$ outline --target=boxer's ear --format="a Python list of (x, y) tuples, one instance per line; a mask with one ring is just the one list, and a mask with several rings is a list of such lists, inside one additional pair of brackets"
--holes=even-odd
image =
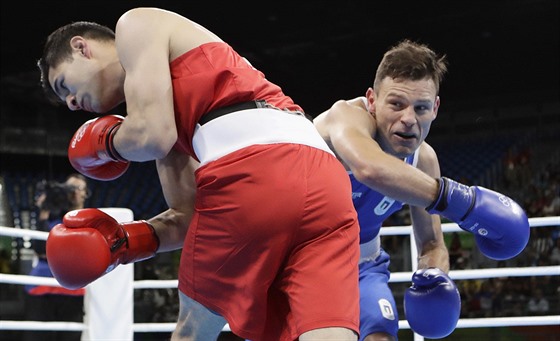
[(366, 108), (374, 117), (375, 115), (375, 106), (376, 96), (375, 91), (374, 89), (370, 87), (366, 92), (366, 104), (367, 108)]
[(83, 56), (90, 58), (91, 54), (91, 52), (90, 45), (86, 39), (81, 36), (75, 36), (70, 39), (70, 44), (73, 50), (74, 51), (79, 53)]
[(434, 115), (434, 120), (437, 116), (441, 101), (439, 96), (436, 96), (436, 99), (434, 103), (434, 109), (433, 107)]

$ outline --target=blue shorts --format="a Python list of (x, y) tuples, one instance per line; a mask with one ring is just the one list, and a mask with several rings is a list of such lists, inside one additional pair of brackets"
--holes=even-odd
[(389, 268), (390, 261), (389, 256), (382, 248), (380, 254), (374, 261), (367, 261), (359, 265), (360, 312), (360, 341), (362, 341), (367, 335), (378, 332), (383, 332), (392, 335), (396, 338), (398, 331), (398, 313), (393, 295), (388, 285), (390, 275)]

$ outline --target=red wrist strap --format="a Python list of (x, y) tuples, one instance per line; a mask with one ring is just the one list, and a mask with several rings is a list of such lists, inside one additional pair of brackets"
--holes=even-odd
[(115, 148), (113, 143), (114, 137), (116, 133), (120, 127), (122, 123), (123, 122), (118, 122), (110, 128), (108, 132), (107, 131), (107, 136), (105, 140), (105, 148), (109, 157), (116, 161), (124, 161), (124, 162), (128, 161), (121, 156)]
[(159, 247), (159, 239), (152, 225), (143, 220), (141, 221), (137, 221), (122, 223), (122, 226), (126, 234), (127, 240), (127, 250), (122, 259), (122, 264), (126, 264), (152, 258), (156, 253)]

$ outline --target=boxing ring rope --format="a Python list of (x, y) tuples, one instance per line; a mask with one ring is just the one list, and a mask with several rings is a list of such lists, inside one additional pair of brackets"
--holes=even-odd
[[(455, 280), (508, 277), (543, 276), (560, 276), (560, 266), (540, 266), (538, 267), (497, 268), (491, 268), (468, 270), (453, 270), (449, 272), (450, 277)], [(535, 326), (560, 325), (560, 315), (539, 316), (500, 317), (492, 318), (463, 318), (458, 321), (457, 328), (503, 327), (510, 326)], [(66, 322), (48, 322), (0, 320), (0, 330), (40, 330), (75, 331), (86, 330), (90, 327), (86, 323)], [(60, 286), (55, 279), (49, 278), (0, 273), (0, 283), (25, 285), (26, 284)], [(38, 231), (0, 226), (0, 236), (28, 239), (35, 239), (46, 240), (49, 233)], [(133, 290), (150, 289), (178, 288), (178, 280), (137, 280), (132, 283)], [(133, 323), (132, 328), (133, 332), (173, 332), (176, 323)], [(412, 226), (395, 226), (381, 228), (381, 235), (407, 235), (413, 238)], [(560, 226), (560, 217), (529, 218), (530, 227)], [(413, 272), (397, 272), (391, 274), (390, 282), (410, 282)], [(442, 224), (443, 233), (456, 232), (465, 232), (453, 223)], [(411, 243), (411, 254), (412, 268), (415, 269), (417, 265), (417, 254), (415, 244)], [(399, 320), (399, 329), (410, 329), (409, 323), (405, 320)], [(424, 340), (421, 336), (415, 334), (415, 340)], [(222, 331), (231, 331), (227, 325)]]

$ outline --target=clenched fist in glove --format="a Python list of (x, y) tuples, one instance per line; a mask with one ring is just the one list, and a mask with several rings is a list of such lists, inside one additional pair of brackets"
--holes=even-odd
[(153, 227), (147, 221), (136, 221), (124, 223), (119, 223), (109, 215), (97, 209), (81, 209), (69, 212), (64, 216), (62, 224), (57, 224), (50, 232), (46, 244), (46, 250), (49, 266), (54, 276), (61, 285), (69, 289), (77, 289), (83, 287), (109, 272), (120, 264), (126, 264), (150, 258), (154, 256), (159, 246), (159, 240)]
[(118, 130), (124, 118), (117, 115), (108, 115), (103, 117), (90, 120), (83, 124), (74, 135), (68, 148), (68, 157), (70, 162), (75, 169), (82, 174), (93, 179), (106, 181), (115, 179), (124, 174), (130, 165), (130, 161), (126, 160), (120, 156), (114, 147), (113, 142), (114, 135)]
[(504, 195), (480, 186), (467, 186), (456, 182), (443, 176), (440, 180), (440, 186), (438, 198), (426, 209), (430, 214), (439, 214), (457, 223), (463, 230), (473, 233), (479, 250), (488, 257), (497, 260), (509, 259), (519, 254), (526, 246), (529, 240), (530, 228), (528, 219), (524, 211), (515, 201)]
[(442, 338), (448, 336), (455, 328), (459, 319), (461, 310), (461, 301), (459, 292), (453, 281), (442, 271), (436, 268), (420, 269), (414, 273), (412, 279), (412, 286), (406, 290), (404, 298), (404, 309), (406, 317), (412, 330), (416, 333), (428, 338)]

